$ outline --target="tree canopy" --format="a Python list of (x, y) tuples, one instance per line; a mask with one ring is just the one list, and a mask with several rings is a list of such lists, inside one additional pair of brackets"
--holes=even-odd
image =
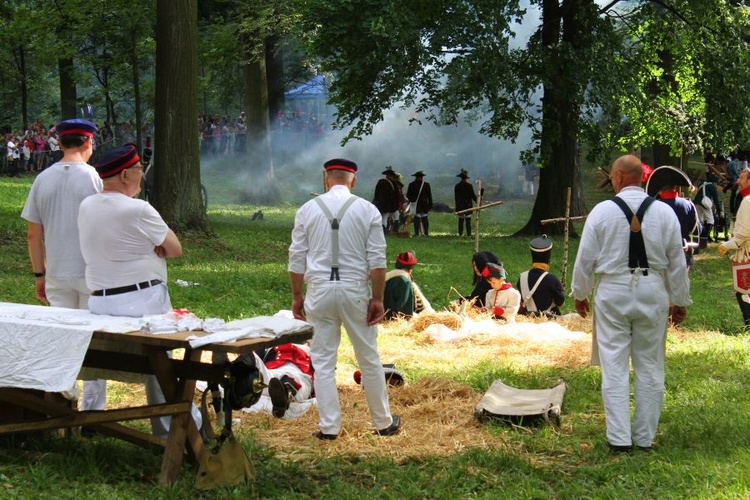
[[(383, 117), (383, 110), (398, 105), (415, 108), (425, 118), (440, 124), (456, 123), (464, 112), (481, 124), (481, 134), (515, 141), (522, 126), (533, 130), (534, 144), (523, 155), (525, 160), (537, 158), (542, 168), (539, 195), (529, 224), (522, 232), (539, 232), (541, 219), (559, 216), (565, 201), (562, 187), (573, 187), (573, 214), (583, 210), (576, 157), (581, 144), (597, 159), (608, 162), (613, 147), (625, 152), (633, 148), (666, 144), (674, 157), (706, 145), (725, 149), (750, 140), (745, 116), (749, 97), (743, 90), (749, 75), (747, 11), (743, 5), (717, 0), (615, 1), (603, 6), (591, 0), (444, 0), (404, 0), (399, 2), (310, 0), (303, 2), (308, 29), (313, 32), (312, 53), (322, 57), (323, 69), (333, 74), (332, 101), (338, 108), (337, 127), (352, 126), (346, 140), (368, 134)], [(519, 31), (532, 25), (529, 35)]]

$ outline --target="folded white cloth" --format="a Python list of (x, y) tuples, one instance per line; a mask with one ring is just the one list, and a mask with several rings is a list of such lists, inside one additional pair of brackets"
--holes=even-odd
[(233, 342), (240, 339), (265, 338), (276, 338), (286, 334), (296, 333), (310, 328), (309, 323), (289, 317), (280, 313), (273, 316), (262, 316), (229, 322), (224, 325), (224, 330), (201, 337), (192, 335), (187, 338), (192, 348), (196, 348), (210, 343), (227, 342)]

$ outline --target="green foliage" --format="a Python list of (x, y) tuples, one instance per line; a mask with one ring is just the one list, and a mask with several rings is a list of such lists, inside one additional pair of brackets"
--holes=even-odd
[[(612, 2), (602, 9), (592, 1), (558, 3), (534, 1), (524, 10), (517, 1), (432, 1), (379, 2), (372, 0), (337, 2), (317, 0), (299, 2), (309, 30), (315, 32), (310, 51), (323, 59), (323, 69), (335, 75), (331, 88), (333, 102), (338, 108), (337, 126), (353, 125), (347, 139), (368, 135), (383, 116), (383, 111), (397, 105), (414, 106), (417, 118), (452, 124), (464, 118), (482, 123), (481, 133), (514, 140), (522, 126), (530, 126), (539, 142), (543, 128), (553, 138), (565, 135), (564, 124), (542, 117), (539, 88), (566, 98), (574, 115), (580, 107), (580, 123), (573, 136), (589, 138), (591, 154), (603, 156), (616, 146), (625, 151), (637, 146), (669, 144), (679, 156), (683, 147), (688, 153), (706, 144), (729, 148), (750, 138), (745, 112), (749, 98), (743, 88), (748, 78), (747, 13), (744, 7), (718, 0), (670, 2)], [(547, 24), (535, 27), (530, 35), (513, 33), (533, 24), (533, 17), (540, 11)], [(561, 149), (549, 153), (562, 156)], [(514, 24), (525, 18), (525, 25)]]

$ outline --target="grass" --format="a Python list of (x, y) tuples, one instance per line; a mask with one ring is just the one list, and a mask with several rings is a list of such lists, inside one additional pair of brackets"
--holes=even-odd
[[(200, 494), (193, 487), (195, 468), (185, 464), (176, 484), (162, 489), (154, 484), (160, 458), (140, 448), (108, 438), (91, 442), (69, 437), (23, 442), (12, 439), (0, 440), (0, 498), (309, 498), (746, 498), (750, 493), (750, 436), (749, 397), (744, 389), (750, 385), (750, 352), (733, 292), (727, 262), (716, 253), (715, 244), (698, 256), (690, 273), (693, 303), (683, 327), (669, 335), (664, 409), (654, 452), (612, 457), (604, 445), (604, 425), (599, 370), (588, 366), (533, 366), (485, 356), (453, 362), (438, 356), (429, 364), (410, 362), (407, 351), (397, 365), (411, 382), (428, 376), (454, 380), (481, 393), (498, 377), (515, 386), (544, 387), (561, 376), (569, 384), (559, 433), (548, 427), (526, 429), (488, 423), (486, 433), (501, 438), (501, 447), (470, 447), (447, 456), (412, 456), (400, 459), (386, 454), (299, 453), (277, 449), (263, 442), (263, 427), (243, 428), (242, 439), (255, 464), (258, 479), (250, 485)], [(209, 192), (209, 216), (214, 234), (182, 233), (184, 256), (169, 263), (170, 293), (175, 307), (186, 307), (200, 316), (232, 319), (273, 313), (290, 305), (286, 256), (295, 209), (307, 196), (292, 180), (284, 203), (269, 208), (237, 204), (237, 183), (230, 182), (225, 172), (203, 176)], [(455, 218), (447, 214), (431, 215), (431, 238), (388, 238), (388, 262), (403, 250), (414, 250), (421, 263), (414, 275), (437, 310), (456, 297), (451, 287), (465, 294), (471, 290), (471, 259), (474, 243), (455, 236)], [(31, 179), (0, 178), (0, 267), (0, 301), (36, 303), (25, 243), (25, 225), (19, 216)], [(528, 239), (509, 236), (525, 223), (532, 204), (531, 199), (510, 199), (483, 214), (480, 249), (494, 251), (504, 261), (513, 282), (529, 264)], [(431, 179), (436, 199), (448, 202), (453, 179)], [(592, 171), (586, 171), (588, 206), (612, 194), (596, 190)], [(381, 334), (380, 345), (388, 352), (397, 352), (409, 339)], [(562, 276), (563, 241), (556, 236), (551, 271)], [(109, 399), (127, 398), (127, 384), (113, 388)], [(367, 198), (374, 183), (359, 182), (357, 193)], [(578, 240), (570, 240), (569, 283)], [(259, 208), (265, 213), (262, 222), (249, 219)], [(199, 284), (182, 287), (174, 283), (177, 279)], [(418, 422), (406, 422), (412, 432), (418, 432)], [(564, 312), (572, 312), (572, 303), (565, 303)], [(341, 349), (347, 353), (351, 346), (345, 341)]]

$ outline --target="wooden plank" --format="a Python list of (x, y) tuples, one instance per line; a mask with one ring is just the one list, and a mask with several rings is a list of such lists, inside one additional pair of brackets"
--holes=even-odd
[[(94, 339), (133, 343), (146, 346), (155, 346), (167, 349), (192, 349), (186, 338), (192, 335), (202, 337), (210, 334), (202, 331), (186, 331), (169, 334), (151, 334), (138, 332), (118, 333), (95, 331), (93, 335)], [(208, 344), (201, 347), (202, 350), (242, 354), (260, 349), (271, 347), (284, 343), (304, 343), (312, 337), (313, 330), (310, 326), (309, 329), (296, 333), (286, 334), (280, 337), (270, 338), (242, 339), (233, 342)]]
[[(38, 421), (8, 424), (0, 426), (0, 434), (6, 434), (19, 432), (43, 430), (84, 425), (142, 419), (169, 415), (190, 414), (190, 402), (181, 402), (179, 403), (165, 403), (165, 404), (99, 411), (72, 412)], [(57, 408), (54, 412), (60, 412)]]

